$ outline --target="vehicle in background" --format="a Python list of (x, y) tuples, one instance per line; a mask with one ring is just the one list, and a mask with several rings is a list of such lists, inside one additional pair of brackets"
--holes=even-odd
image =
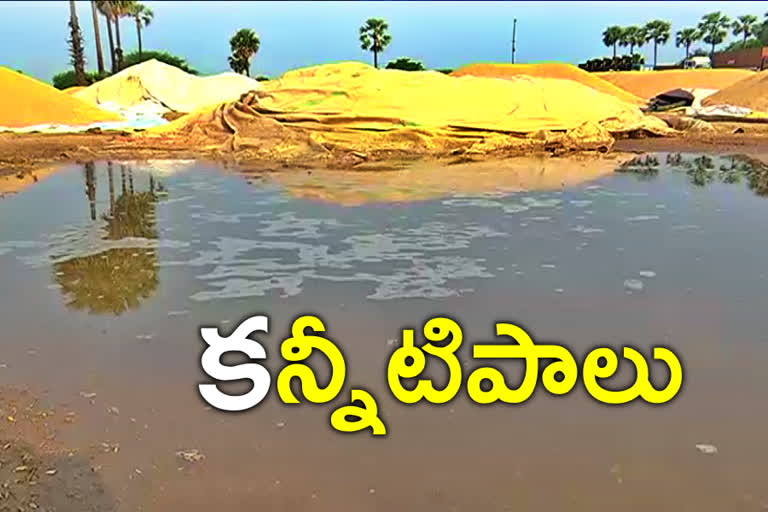
[(692, 69), (711, 68), (712, 66), (710, 57), (704, 56), (695, 56), (687, 58), (683, 62), (683, 69)]

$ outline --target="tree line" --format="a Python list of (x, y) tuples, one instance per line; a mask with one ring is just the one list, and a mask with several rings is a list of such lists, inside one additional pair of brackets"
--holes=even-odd
[[(260, 49), (260, 39), (252, 29), (244, 28), (238, 30), (230, 39), (231, 54), (228, 58), (228, 64), (233, 71), (241, 74), (250, 75), (250, 66), (251, 60)], [(369, 18), (359, 29), (361, 49), (372, 52), (373, 56), (374, 67), (378, 69), (378, 56), (391, 42), (392, 38), (388, 31), (390, 26), (383, 19), (377, 18)], [(391, 63), (386, 67), (390, 68), (402, 66), (410, 70), (424, 69), (421, 63), (405, 58)]]
[[(704, 15), (695, 27), (682, 28), (675, 33), (675, 46), (685, 48), (685, 58), (688, 59), (691, 53), (691, 47), (695, 42), (700, 41), (710, 45), (710, 58), (714, 55), (716, 46), (725, 42), (729, 32), (744, 39), (730, 45), (727, 49), (736, 49), (762, 45), (768, 42), (768, 12), (762, 22), (754, 15), (745, 15), (732, 19), (719, 11)], [(602, 35), (602, 40), (605, 46), (613, 48), (613, 58), (617, 58), (617, 46), (628, 47), (630, 55), (634, 53), (635, 48), (639, 48), (652, 41), (654, 50), (653, 60), (654, 68), (657, 64), (657, 50), (659, 44), (665, 44), (671, 38), (671, 22), (657, 19), (649, 22), (642, 26), (636, 25), (624, 27), (620, 26), (610, 26), (605, 29)]]
[[(150, 24), (154, 17), (152, 9), (139, 1), (131, 0), (91, 0), (90, 2), (94, 32), (94, 40), (96, 51), (98, 75), (103, 76), (106, 72), (105, 61), (102, 48), (100, 24), (100, 16), (106, 20), (109, 49), (111, 72), (115, 73), (125, 65), (120, 29), (120, 19), (129, 19), (135, 24), (138, 44), (138, 55), (142, 58), (142, 29)], [(74, 0), (69, 0), (69, 6), (70, 14), (69, 19), (70, 35), (69, 44), (71, 60), (74, 68), (75, 81), (77, 85), (88, 85), (88, 79), (86, 75), (85, 66), (84, 44)]]

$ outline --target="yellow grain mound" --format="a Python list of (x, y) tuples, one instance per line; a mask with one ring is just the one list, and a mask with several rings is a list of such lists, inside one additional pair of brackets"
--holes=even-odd
[(746, 107), (759, 112), (768, 112), (768, 71), (762, 71), (737, 82), (730, 86), (721, 90), (713, 95), (706, 98), (702, 103), (706, 106), (724, 104)]
[(551, 78), (572, 80), (607, 94), (614, 96), (623, 101), (633, 104), (640, 105), (645, 104), (644, 100), (622, 89), (603, 79), (572, 65), (563, 63), (519, 64), (481, 64), (468, 65), (452, 72), (450, 76), (472, 76), (494, 78), (510, 79), (522, 76), (528, 76), (540, 78)]
[(738, 69), (690, 69), (686, 70), (636, 71), (612, 72), (599, 72), (593, 74), (633, 94), (645, 99), (650, 99), (662, 93), (678, 88), (707, 89), (723, 89), (743, 79), (753, 75), (753, 71)]
[(243, 93), (259, 88), (259, 81), (234, 73), (225, 73), (208, 77), (198, 77), (166, 64), (153, 59), (127, 68), (80, 91), (75, 92), (74, 96), (95, 105), (126, 108), (133, 107), (149, 101), (157, 103), (172, 111), (183, 112), (191, 112), (203, 107), (237, 99)]
[(325, 129), (339, 128), (366, 130), (389, 130), (407, 127), (450, 133), (480, 130), (514, 133), (529, 133), (541, 130), (570, 130), (586, 122), (604, 124), (609, 131), (630, 131), (655, 124), (637, 108), (612, 96), (570, 80), (550, 79), (522, 76), (515, 80), (498, 80), (468, 76), (456, 78), (432, 71), (414, 72), (395, 70), (378, 70), (361, 63), (351, 62), (338, 64), (317, 66), (289, 72), (264, 86), (263, 91), (258, 92), (258, 111), (285, 123), (324, 125)]
[(120, 117), (115, 114), (107, 112), (60, 91), (49, 85), (4, 67), (0, 67), (0, 127), (12, 129), (43, 125), (83, 126), (101, 122), (120, 121)]
[(86, 88), (86, 86), (74, 86), (67, 88), (61, 91), (71, 95), (82, 90)]
[(554, 144), (582, 148), (611, 146), (613, 134), (643, 131), (662, 135), (670, 132), (664, 121), (644, 115), (638, 107), (574, 81), (523, 76), (510, 81), (469, 76), (453, 77), (437, 72), (411, 72), (396, 70), (377, 70), (363, 63), (350, 62), (312, 67), (289, 72), (237, 101), (201, 111), (150, 131), (150, 135), (173, 134), (201, 138), (200, 143), (228, 140), (229, 148), (279, 146), (287, 151), (301, 140), (301, 135), (311, 134), (312, 142), (328, 147), (345, 147), (356, 151), (395, 150), (441, 152), (455, 143), (475, 143), (473, 150), (484, 153), (513, 148), (524, 149)]

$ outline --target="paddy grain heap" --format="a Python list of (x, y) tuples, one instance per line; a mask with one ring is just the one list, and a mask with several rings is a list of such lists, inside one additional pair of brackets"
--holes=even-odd
[(638, 105), (645, 104), (644, 100), (622, 89), (603, 79), (572, 65), (563, 63), (519, 64), (503, 64), (481, 63), (468, 65), (452, 72), (450, 76), (470, 76), (509, 79), (524, 76), (572, 80), (607, 94), (614, 96), (623, 101)]
[(395, 70), (377, 70), (363, 63), (350, 62), (312, 67), (289, 72), (237, 101), (200, 111), (148, 132), (152, 136), (179, 136), (199, 144), (223, 143), (229, 151), (254, 150), (289, 154), (309, 148), (321, 153), (339, 149), (362, 152), (388, 151), (433, 154), (462, 149), (477, 153), (550, 147), (565, 147), (573, 149), (594, 149), (611, 147), (614, 135), (641, 132), (661, 135), (671, 132), (664, 122), (645, 115), (634, 105), (571, 80), (521, 76), (511, 81), (468, 76), (453, 77), (437, 72), (411, 72)]
[(0, 128), (17, 129), (53, 125), (78, 127), (103, 122), (120, 121), (120, 117), (113, 113), (107, 112), (58, 90), (49, 85), (4, 67), (0, 67)]
[(750, 76), (737, 82), (732, 85), (705, 99), (702, 103), (706, 106), (726, 104), (742, 107), (746, 107), (759, 112), (768, 112), (768, 71), (763, 71), (758, 73), (754, 73)]
[(650, 99), (664, 92), (679, 88), (698, 89), (723, 89), (732, 85), (737, 82), (753, 75), (752, 71), (740, 69), (688, 69), (686, 70), (638, 71), (606, 72), (593, 73), (599, 77), (635, 95), (645, 99)]
[(259, 88), (259, 81), (234, 73), (224, 73), (208, 77), (198, 77), (166, 64), (153, 59), (127, 68), (82, 90), (74, 92), (74, 96), (97, 106), (101, 105), (110, 108), (130, 108), (149, 102), (155, 103), (170, 111), (181, 112), (191, 112), (200, 108), (236, 99), (243, 93)]

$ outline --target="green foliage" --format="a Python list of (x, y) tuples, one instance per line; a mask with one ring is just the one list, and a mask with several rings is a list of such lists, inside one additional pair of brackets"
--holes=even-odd
[(434, 70), (444, 74), (449, 74), (453, 72), (455, 70), (448, 68), (440, 68)]
[[(123, 69), (133, 65), (153, 59), (178, 68), (193, 75), (198, 75), (197, 71), (189, 67), (185, 59), (173, 55), (167, 52), (161, 51), (144, 51), (141, 56), (136, 52), (131, 52), (124, 57)], [(64, 89), (78, 85), (76, 79), (73, 69), (64, 72), (54, 75), (52, 82), (57, 89)], [(86, 79), (86, 86), (112, 75), (107, 71), (100, 73), (94, 71), (85, 73)]]
[(754, 34), (757, 39), (764, 45), (768, 45), (768, 18), (762, 24), (758, 25), (755, 29)]
[(402, 57), (395, 60), (391, 61), (386, 65), (386, 69), (395, 69), (409, 71), (422, 71), (426, 69), (420, 61), (413, 60), (407, 57)]
[(608, 26), (603, 33), (603, 44), (607, 47), (613, 47), (615, 56), (616, 50), (616, 45), (620, 42), (622, 37), (624, 33), (624, 29), (619, 26)]
[(743, 36), (743, 42), (746, 42), (750, 35), (755, 34), (759, 26), (757, 16), (751, 15), (744, 15), (736, 18), (731, 25), (733, 36)]
[(255, 76), (255, 80), (260, 81), (268, 81), (272, 79), (268, 76), (264, 75), (260, 75), (256, 77)]
[(711, 52), (713, 53), (716, 45), (725, 41), (731, 22), (730, 18), (724, 15), (720, 12), (714, 12), (703, 16), (698, 25), (698, 29), (702, 35), (702, 40), (706, 43), (711, 45)]
[(630, 26), (623, 29), (621, 36), (618, 42), (620, 46), (625, 47), (629, 46), (630, 50), (630, 54), (634, 54), (635, 47), (641, 47), (646, 41), (646, 33), (644, 28), (637, 26)]
[(590, 59), (584, 63), (579, 64), (579, 68), (589, 72), (610, 71), (627, 71), (640, 68), (645, 61), (642, 55), (635, 53), (636, 54), (619, 56), (611, 58), (610, 57)]
[(684, 28), (677, 31), (675, 41), (675, 45), (678, 47), (684, 47), (686, 51), (686, 58), (690, 57), (690, 46), (696, 41), (700, 40), (701, 36), (700, 32), (695, 28)]
[(690, 57), (709, 57), (710, 53), (706, 50), (703, 48), (697, 48), (690, 52)]
[(165, 51), (143, 51), (140, 56), (138, 52), (132, 52), (125, 55), (123, 59), (123, 69), (133, 65), (153, 59), (178, 68), (190, 74), (197, 75), (198, 71), (190, 67), (185, 59), (171, 54)]
[(749, 48), (759, 48), (763, 46), (763, 43), (759, 39), (755, 38), (751, 38), (744, 41), (737, 41), (733, 42), (726, 47), (723, 51), (734, 51)]
[(388, 32), (389, 26), (383, 19), (377, 18), (369, 18), (359, 30), (361, 47), (363, 50), (370, 51), (374, 54), (374, 66), (378, 69), (378, 53), (382, 52), (391, 42), (392, 38)]
[[(67, 70), (67, 71), (54, 75), (52, 81), (54, 87), (61, 90), (76, 86), (78, 85), (75, 75), (75, 70)], [(106, 72), (101, 74), (97, 72), (86, 72), (85, 75), (86, 81), (86, 85), (89, 85), (110, 75), (110, 74)]]
[(643, 28), (645, 35), (646, 41), (652, 41), (656, 44), (665, 44), (669, 39), (671, 31), (671, 23), (663, 20), (654, 20), (647, 23)]
[(617, 53), (617, 45), (620, 43), (624, 33), (624, 28), (617, 26), (609, 26), (604, 30), (602, 40), (605, 46), (612, 47), (613, 51), (613, 57), (616, 57)]
[(230, 40), (231, 54), (228, 58), (228, 62), (230, 67), (234, 72), (249, 75), (251, 58), (260, 50), (260, 39), (253, 30), (244, 28), (237, 31)]
[(671, 31), (671, 23), (666, 21), (657, 19), (646, 24), (643, 29), (645, 33), (646, 41), (653, 41), (654, 57), (654, 68), (657, 63), (657, 49), (659, 44), (665, 44), (669, 39)]

